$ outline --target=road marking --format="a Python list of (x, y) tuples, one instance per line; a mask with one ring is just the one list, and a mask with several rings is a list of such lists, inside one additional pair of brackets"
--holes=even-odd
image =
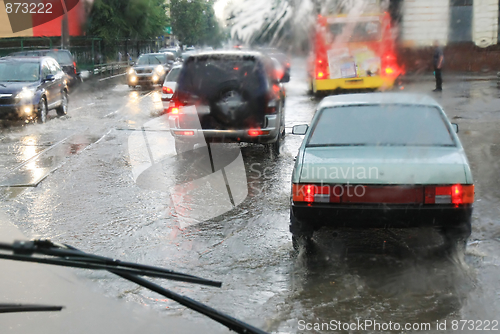
[(117, 77), (126, 75), (126, 73), (121, 73), (123, 74), (120, 74), (109, 77), (97, 80), (99, 81), (99, 82), (110, 79)]
[[(129, 102), (125, 104), (125, 105), (114, 111), (110, 113), (105, 115), (104, 118), (107, 118), (111, 116), (116, 114), (126, 107), (127, 107), (130, 102), (129, 100)], [(155, 91), (151, 91), (146, 94), (138, 98), (139, 101), (148, 96), (150, 95)], [(135, 100), (134, 102), (136, 102)]]

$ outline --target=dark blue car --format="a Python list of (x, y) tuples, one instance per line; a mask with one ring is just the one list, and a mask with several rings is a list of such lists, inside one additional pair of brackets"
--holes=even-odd
[(40, 123), (44, 123), (47, 119), (48, 110), (55, 109), (59, 116), (66, 115), (68, 106), (68, 93), (67, 80), (65, 75), (58, 63), (52, 57), (6, 57), (0, 59), (0, 118), (15, 117), (27, 120), (36, 120)]

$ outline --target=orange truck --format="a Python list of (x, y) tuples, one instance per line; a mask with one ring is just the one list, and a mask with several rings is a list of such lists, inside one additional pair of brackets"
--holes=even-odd
[(342, 14), (323, 16), (319, 14), (313, 38), (313, 48), (308, 61), (308, 73), (310, 89), (314, 94), (331, 91), (342, 90), (382, 90), (392, 88), (397, 77), (403, 73), (403, 69), (398, 64), (395, 49), (395, 42), (390, 15), (385, 12), (380, 13), (365, 13), (357, 15), (347, 14)]

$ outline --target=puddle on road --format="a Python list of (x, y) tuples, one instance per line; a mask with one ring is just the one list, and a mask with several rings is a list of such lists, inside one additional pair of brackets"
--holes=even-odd
[[(0, 186), (9, 189), (28, 187), (35, 187), (52, 172), (59, 168), (65, 161), (67, 157), (78, 154), (90, 145), (97, 141), (99, 137), (83, 134), (78, 134), (66, 138), (58, 142), (47, 147), (48, 143), (40, 141), (40, 138), (35, 136), (27, 136), (22, 138), (14, 153), (18, 157), (17, 160), (22, 162), (13, 169), (0, 180)], [(4, 190), (7, 194), (7, 198), (12, 198), (20, 194), (16, 191), (8, 190)]]

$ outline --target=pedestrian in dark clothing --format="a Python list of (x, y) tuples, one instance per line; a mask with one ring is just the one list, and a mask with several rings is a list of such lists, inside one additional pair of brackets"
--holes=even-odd
[(433, 61), (434, 71), (436, 82), (436, 88), (433, 90), (436, 92), (441, 92), (442, 90), (442, 74), (441, 72), (444, 59), (443, 49), (439, 46), (439, 42), (435, 40), (434, 45), (434, 52)]

